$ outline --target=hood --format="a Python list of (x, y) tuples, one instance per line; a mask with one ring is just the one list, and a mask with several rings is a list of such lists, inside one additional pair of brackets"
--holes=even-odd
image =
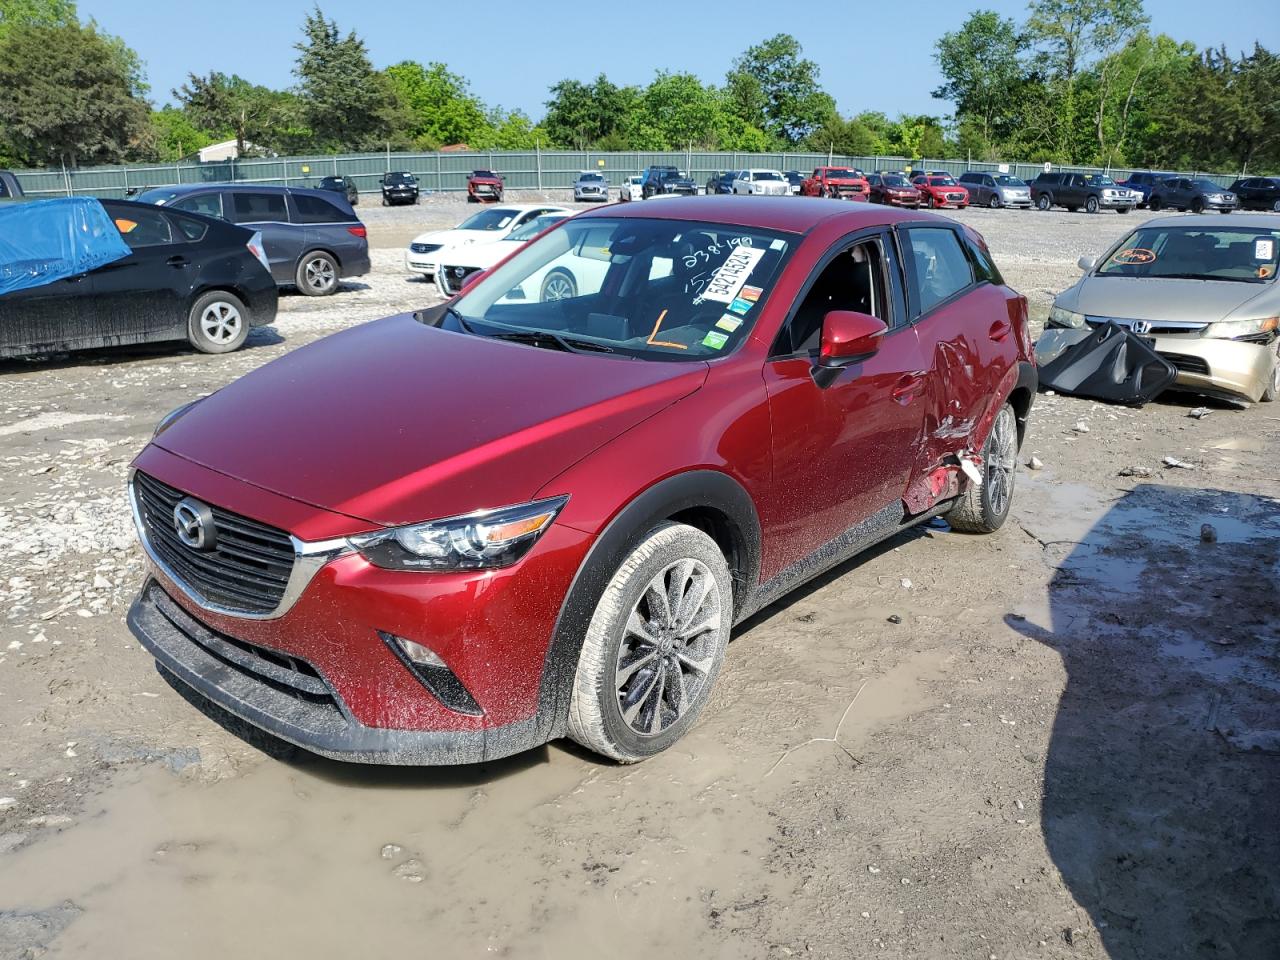
[(487, 270), (527, 244), (526, 240), (513, 240), (508, 236), (494, 242), (474, 244), (453, 248), (445, 248), (438, 252), (441, 265), (452, 266), (474, 267)]
[(706, 379), (706, 364), (653, 362), (565, 353), (436, 329), (405, 314), (367, 324), (303, 347), (249, 374), (196, 404), (152, 442), (164, 450), (223, 474), (313, 506), (382, 525), (411, 523), (528, 501), (544, 485), (597, 448), (696, 389)]
[(1220, 320), (1266, 293), (1275, 291), (1274, 284), (1258, 284), (1221, 281), (1182, 280), (1178, 279), (1086, 276), (1056, 300), (1060, 307), (1084, 314), (1129, 319), (1210, 322)]
[(442, 247), (459, 246), (478, 243), (487, 243), (504, 239), (507, 231), (467, 230), (453, 228), (425, 233), (415, 237), (412, 242), (440, 244)]

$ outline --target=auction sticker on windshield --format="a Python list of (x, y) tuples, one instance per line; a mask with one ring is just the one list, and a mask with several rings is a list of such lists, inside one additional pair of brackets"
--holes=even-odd
[(1254, 256), (1255, 260), (1264, 261), (1268, 261), (1272, 259), (1274, 255), (1274, 240), (1270, 239), (1257, 239), (1255, 243)]
[(766, 251), (762, 248), (738, 246), (715, 272), (701, 295), (701, 299), (729, 304), (733, 302)]

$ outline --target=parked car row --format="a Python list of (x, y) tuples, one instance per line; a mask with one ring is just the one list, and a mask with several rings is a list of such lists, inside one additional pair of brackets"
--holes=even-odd
[(1280, 177), (1241, 177), (1225, 188), (1207, 178), (1144, 171), (1134, 173), (1121, 184), (1139, 194), (1138, 206), (1158, 211), (1162, 209), (1173, 209), (1198, 213), (1209, 212), (1229, 213), (1236, 209), (1245, 210), (1280, 212)]

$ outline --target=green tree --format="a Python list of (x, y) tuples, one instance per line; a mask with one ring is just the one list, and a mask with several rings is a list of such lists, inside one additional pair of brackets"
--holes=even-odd
[(299, 93), (304, 109), (303, 119), (312, 132), (317, 145), (324, 149), (371, 147), (387, 130), (384, 89), (371, 65), (364, 42), (353, 31), (342, 37), (335, 21), (326, 19), (318, 5), (306, 18), (303, 28), (304, 40), (294, 46), (299, 54), (294, 71), (299, 80)]
[(385, 69), (384, 73), (396, 98), (405, 112), (407, 126), (403, 127), (405, 133), (420, 145), (434, 147), (462, 143), (475, 146), (491, 136), (490, 123), (482, 103), (470, 91), (466, 80), (448, 69), (447, 65), (435, 61), (426, 65), (411, 61), (404, 61)]
[(495, 107), (488, 115), (484, 132), (468, 141), (470, 145), (478, 149), (503, 150), (519, 150), (532, 149), (540, 144), (545, 145), (550, 141), (546, 130), (540, 125), (535, 125), (529, 117), (520, 110), (505, 111), (500, 107)]
[(982, 144), (991, 146), (1004, 136), (1017, 112), (1016, 98), (1022, 86), (1023, 72), (1022, 56), (1026, 43), (1014, 21), (989, 10), (979, 10), (971, 14), (958, 31), (945, 34), (935, 43), (935, 57), (945, 81), (932, 95), (955, 104), (957, 122), (975, 125)]
[(819, 127), (811, 133), (807, 140), (809, 149), (819, 152), (830, 152), (845, 156), (872, 156), (887, 152), (887, 146), (871, 127), (856, 117), (846, 119), (834, 114)]
[(260, 147), (275, 146), (276, 131), (288, 123), (289, 97), (263, 86), (255, 85), (238, 76), (213, 71), (206, 77), (189, 74), (187, 82), (181, 87), (172, 91), (192, 124), (208, 133), (235, 138), (240, 156), (251, 152), (250, 145)]
[(0, 40), (4, 39), (15, 26), (22, 25), (49, 26), (64, 26), (78, 23), (75, 3), (70, 0), (0, 0)]
[(151, 131), (147, 153), (149, 158), (164, 161), (176, 161), (220, 140), (220, 136), (196, 125), (186, 111), (177, 107), (167, 106), (151, 114)]
[(716, 90), (707, 87), (693, 74), (660, 72), (645, 90), (641, 99), (641, 107), (647, 125), (659, 133), (664, 148), (680, 149), (692, 144), (696, 147), (710, 148), (718, 145), (722, 114)]
[(546, 102), (547, 110), (543, 124), (554, 143), (576, 149), (583, 149), (606, 141), (617, 142), (619, 138), (624, 139), (623, 129), (629, 125), (628, 113), (637, 107), (640, 94), (635, 87), (620, 87), (614, 84), (602, 73), (591, 84), (567, 78), (550, 87), (551, 99)]
[(118, 162), (145, 137), (149, 130), (149, 111), (146, 103), (134, 94), (134, 84), (113, 43), (90, 26), (67, 23), (62, 25), (16, 24), (0, 44), (0, 128), (8, 145), (8, 152), (30, 164)]
[(1057, 150), (1061, 161), (1070, 162), (1074, 159), (1077, 130), (1076, 86), (1079, 74), (1096, 57), (1105, 57), (1115, 52), (1149, 23), (1140, 0), (1033, 0), (1026, 29), (1030, 39), (1039, 49), (1041, 62), (1050, 78), (1049, 88), (1058, 104)]
[(734, 61), (726, 77), (727, 107), (743, 120), (787, 144), (797, 144), (835, 112), (835, 101), (820, 88), (818, 64), (802, 57), (802, 47), (792, 35), (782, 33), (748, 49)]

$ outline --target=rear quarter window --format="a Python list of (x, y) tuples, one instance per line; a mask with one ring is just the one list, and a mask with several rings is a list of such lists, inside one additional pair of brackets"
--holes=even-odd
[(347, 222), (354, 218), (335, 204), (326, 199), (310, 195), (294, 193), (292, 197), (297, 213), (295, 221), (301, 223), (324, 223)]
[(208, 224), (194, 218), (177, 215), (171, 215), (170, 219), (172, 220), (176, 229), (174, 239), (178, 241), (197, 242), (203, 240), (208, 230)]

